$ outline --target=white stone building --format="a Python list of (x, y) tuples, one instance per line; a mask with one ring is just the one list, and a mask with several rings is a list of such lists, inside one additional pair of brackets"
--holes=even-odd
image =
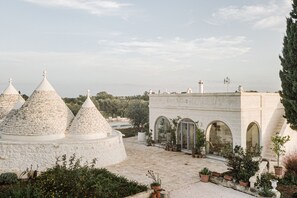
[(241, 91), (234, 93), (195, 93), (173, 94), (150, 94), (149, 107), (150, 114), (149, 118), (150, 122), (150, 127), (153, 131), (153, 137), (156, 142), (164, 142), (168, 140), (168, 135), (163, 133), (169, 126), (170, 120), (181, 116), (178, 126), (176, 139), (177, 143), (181, 145), (182, 151), (189, 152), (195, 144), (196, 138), (195, 129), (198, 127), (204, 130), (208, 142), (206, 151), (209, 156), (220, 155), (226, 145), (234, 146), (239, 145), (244, 148), (253, 149), (259, 146), (263, 146), (262, 156), (269, 159), (275, 158), (270, 148), (271, 148), (271, 136), (278, 132), (282, 135), (291, 135), (291, 141), (286, 144), (287, 152), (288, 153), (297, 151), (297, 132), (291, 130), (283, 117), (284, 109), (280, 101), (280, 97), (278, 93), (249, 93)]
[(91, 162), (95, 157), (97, 160), (96, 167), (102, 167), (121, 162), (126, 158), (126, 154), (121, 133), (112, 129), (95, 106), (91, 100), (88, 92), (87, 98), (75, 118), (67, 106), (48, 81), (46, 77), (46, 73), (44, 73), (44, 78), (40, 84), (24, 104), (20, 104), (24, 101), (10, 82), (8, 87), (0, 97), (0, 112), (3, 119), (0, 124), (0, 172), (9, 171), (13, 171), (18, 172), (23, 171), (32, 165), (35, 169), (38, 165), (39, 170), (43, 170), (54, 165), (57, 158), (65, 154), (69, 157), (75, 153), (78, 158), (82, 157), (82, 162), (86, 161)]

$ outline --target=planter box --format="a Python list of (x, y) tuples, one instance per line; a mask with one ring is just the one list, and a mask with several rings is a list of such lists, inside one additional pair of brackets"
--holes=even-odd
[(146, 140), (146, 136), (145, 132), (138, 132), (138, 142), (145, 142)]

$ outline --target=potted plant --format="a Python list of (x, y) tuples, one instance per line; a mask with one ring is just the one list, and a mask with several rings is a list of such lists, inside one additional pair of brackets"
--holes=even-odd
[(276, 193), (273, 193), (271, 189), (269, 187), (265, 186), (262, 188), (261, 188), (258, 194), (258, 197), (263, 198), (267, 198), (268, 197), (272, 198), (275, 194)]
[(232, 181), (233, 177), (232, 175), (226, 174), (225, 174), (223, 178), (228, 181)]
[(204, 182), (208, 182), (209, 180), (209, 178), (211, 174), (211, 171), (207, 168), (205, 167), (199, 172), (200, 176), (200, 181)]
[(203, 155), (202, 156), (202, 151), (205, 147), (206, 140), (205, 135), (203, 130), (198, 127), (197, 126), (196, 133), (196, 151), (198, 155), (198, 157), (202, 157)]
[(280, 156), (284, 155), (285, 153), (285, 146), (284, 148), (285, 143), (289, 141), (290, 140), (290, 136), (285, 136), (281, 137), (277, 132), (275, 136), (272, 136), (271, 140), (273, 144), (272, 150), (275, 154), (277, 159), (277, 166), (273, 167), (275, 168), (275, 174), (278, 175), (282, 175), (283, 170), (282, 169), (279, 162), (280, 162)]
[(247, 187), (249, 183), (250, 174), (246, 171), (248, 170), (241, 169), (238, 175), (239, 179), (239, 182), (240, 186)]
[(145, 175), (154, 181), (150, 184), (151, 189), (155, 190), (154, 191), (152, 194), (152, 197), (157, 197), (157, 198), (161, 197), (160, 193), (162, 189), (161, 188), (161, 180), (158, 173), (154, 173), (154, 171), (152, 170), (148, 170), (147, 174)]
[(150, 130), (146, 132), (147, 140), (146, 138), (147, 146), (152, 146), (152, 129), (150, 129)]
[(211, 175), (215, 177), (220, 177), (221, 175), (221, 173), (213, 171), (212, 170), (212, 174)]

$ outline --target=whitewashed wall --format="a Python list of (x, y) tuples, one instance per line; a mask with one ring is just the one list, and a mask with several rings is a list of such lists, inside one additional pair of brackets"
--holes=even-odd
[[(170, 119), (179, 116), (183, 118), (189, 118), (196, 122), (197, 121), (202, 122), (202, 127), (205, 131), (213, 121), (223, 121), (231, 130), (233, 138), (233, 145), (240, 145), (246, 148), (246, 136), (247, 128), (250, 123), (254, 122), (259, 126), (260, 134), (260, 143), (263, 147), (264, 150), (270, 149), (269, 144), (271, 137), (283, 122), (282, 118), (284, 111), (282, 104), (280, 102), (280, 96), (276, 93), (248, 93), (243, 92), (239, 93), (208, 93), (200, 94), (196, 93), (192, 94), (154, 94), (150, 95), (150, 129), (154, 130), (156, 121), (160, 116), (164, 116)], [(297, 140), (296, 137), (293, 142)]]
[(122, 139), (122, 133), (114, 131), (112, 136), (105, 138), (94, 140), (75, 140), (66, 138), (61, 140), (32, 142), (0, 140), (0, 172), (14, 171), (15, 172), (21, 172), (31, 167), (32, 163), (34, 169), (39, 165), (39, 170), (43, 170), (54, 165), (56, 161), (56, 157), (66, 154), (69, 158), (74, 152), (78, 158), (82, 156), (82, 162), (86, 161), (91, 162), (95, 157), (97, 160), (96, 167), (104, 167), (109, 165), (118, 163), (126, 159), (127, 156)]

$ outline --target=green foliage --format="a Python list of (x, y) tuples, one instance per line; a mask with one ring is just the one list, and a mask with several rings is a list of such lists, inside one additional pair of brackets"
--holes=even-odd
[(123, 129), (116, 129), (125, 135), (124, 138), (132, 137), (137, 135), (137, 129), (135, 128), (127, 128)]
[(36, 180), (29, 180), (26, 184), (20, 181), (16, 184), (5, 190), (0, 193), (0, 197), (24, 198), (55, 197), (76, 197), (119, 198), (129, 196), (147, 190), (147, 186), (141, 185), (133, 181), (129, 181), (125, 178), (114, 174), (104, 169), (98, 169), (94, 168), (96, 159), (89, 163), (85, 163), (83, 166), (80, 159), (76, 159), (75, 155), (70, 156), (68, 161), (65, 154), (62, 157), (57, 159), (56, 164), (53, 168), (50, 168), (40, 174)]
[(204, 130), (198, 127), (196, 127), (196, 146), (195, 144), (197, 151), (198, 152), (196, 153), (201, 154), (202, 148), (205, 147), (206, 140), (204, 132)]
[(36, 182), (36, 186), (41, 190), (42, 194), (46, 197), (98, 197), (102, 198), (106, 197), (123, 197), (127, 196), (132, 195), (138, 192), (144, 191), (148, 188), (135, 182), (129, 182), (126, 178), (117, 176), (115, 174), (111, 173), (105, 169), (94, 169), (95, 161), (94, 159), (90, 164), (86, 163), (83, 166), (80, 159), (76, 159), (75, 154), (70, 157), (68, 163), (65, 155), (63, 155), (61, 161), (58, 157), (55, 167), (49, 169), (45, 172), (41, 173)]
[(270, 180), (275, 179), (277, 179), (277, 177), (271, 173), (268, 172), (266, 173), (261, 174), (261, 175), (260, 179), (258, 175), (257, 178), (257, 182), (255, 183), (255, 187), (256, 186), (260, 188), (267, 188), (272, 189), (271, 183)]
[(297, 55), (296, 57), (297, 51), (297, 20), (296, 22), (297, 16), (297, 1), (295, 0), (292, 3), (292, 11), (290, 12), (290, 16), (287, 20), (287, 24), (286, 33), (283, 40), (283, 45), (282, 56), (279, 57), (281, 61), (282, 69), (280, 72), (280, 77), (281, 81), (282, 91), (280, 91), (280, 96), (282, 97), (281, 101), (284, 106), (285, 110), (285, 117), (290, 125), (291, 129), (297, 130), (297, 99), (296, 101), (297, 95)]
[(281, 137), (278, 132), (275, 136), (272, 136), (271, 140), (273, 144), (273, 146), (272, 151), (276, 154), (277, 160), (277, 166), (279, 166), (279, 164), (280, 156), (285, 154), (285, 149), (284, 144), (290, 140), (290, 136), (285, 136)]
[(16, 174), (11, 172), (6, 172), (8, 173), (2, 173), (0, 176), (0, 184), (12, 184), (17, 183), (18, 179), (18, 178)]
[(150, 130), (146, 132), (147, 140), (146, 138), (147, 146), (152, 146), (152, 141), (153, 143), (152, 136), (152, 130)]
[(146, 124), (148, 124), (149, 113), (148, 102), (136, 100), (134, 100), (129, 103), (129, 104), (126, 111), (126, 115), (130, 120), (133, 126), (139, 130), (137, 131), (143, 131), (144, 128)]
[(201, 169), (199, 173), (202, 175), (211, 175), (211, 171), (206, 167), (202, 168), (204, 169)]
[(275, 195), (270, 188), (266, 187), (262, 187), (264, 188), (261, 188), (258, 194), (263, 197), (273, 197)]
[(170, 141), (169, 143), (173, 145), (176, 145), (177, 141), (176, 143), (176, 134), (178, 125), (181, 119), (181, 117), (179, 116), (175, 117), (177, 118), (171, 119), (170, 120), (170, 124), (167, 131), (165, 132), (170, 134)]
[[(148, 94), (146, 91), (143, 95), (131, 96), (114, 96), (104, 91), (96, 94), (96, 96), (91, 97), (91, 99), (97, 108), (101, 112), (104, 117), (115, 117), (119, 116), (123, 117), (127, 116), (125, 114), (129, 103), (134, 100), (141, 101), (148, 101)], [(79, 110), (84, 102), (86, 98), (86, 96), (79, 95), (77, 98), (63, 98), (63, 99), (66, 104), (74, 114), (75, 116)]]
[(234, 149), (233, 152), (227, 153), (226, 154), (228, 170), (232, 171), (231, 172), (231, 175), (237, 180), (247, 181), (248, 179), (246, 178), (249, 178), (253, 176), (259, 169), (259, 160), (252, 159), (254, 158), (256, 154), (249, 151), (244, 151), (243, 148), (237, 145)]

